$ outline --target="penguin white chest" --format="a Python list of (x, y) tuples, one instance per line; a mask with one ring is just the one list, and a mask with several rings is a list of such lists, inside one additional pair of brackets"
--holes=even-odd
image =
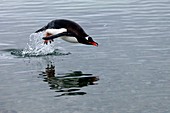
[[(59, 28), (61, 29), (47, 29), (45, 32), (50, 34), (53, 35), (65, 32), (67, 32), (67, 29), (63, 28)], [(69, 36), (60, 36), (62, 37), (58, 37), (68, 42), (74, 43), (78, 43), (78, 42), (77, 38)]]
[(68, 42), (74, 43), (78, 43), (78, 42), (77, 38), (68, 36), (64, 36), (60, 37), (60, 38)]
[(67, 32), (67, 29), (63, 28), (59, 28), (61, 29), (47, 29), (45, 32), (53, 35), (65, 32)]

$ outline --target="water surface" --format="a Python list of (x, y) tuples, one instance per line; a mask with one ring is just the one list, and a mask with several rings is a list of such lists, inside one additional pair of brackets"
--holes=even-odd
[[(74, 0), (56, 1), (39, 0), (35, 1), (25, 0), (2, 0), (0, 6), (0, 23), (1, 27), (0, 32), (0, 73), (1, 77), (0, 82), (0, 113), (58, 113), (146, 113), (170, 113), (170, 58), (170, 19), (170, 0), (136, 0), (112, 1), (108, 0), (104, 1), (89, 0), (85, 1)], [(50, 48), (48, 52), (53, 54), (46, 55), (49, 53), (43, 55), (23, 56), (22, 52), (27, 48), (30, 41), (30, 35), (35, 31), (52, 20), (61, 18), (70, 19), (80, 24), (85, 30), (89, 34), (99, 43), (99, 47), (86, 46), (77, 44), (77, 45), (72, 44), (59, 40), (55, 40), (52, 47), (48, 46), (43, 48)], [(55, 50), (56, 54), (50, 52), (51, 50)], [(49, 69), (50, 71), (50, 78), (48, 75)]]

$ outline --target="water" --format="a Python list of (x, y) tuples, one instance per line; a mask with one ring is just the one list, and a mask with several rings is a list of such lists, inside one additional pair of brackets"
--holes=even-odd
[[(169, 113), (170, 111), (170, 61), (170, 19), (170, 0), (140, 0), (108, 1), (110, 0), (102, 1), (91, 0), (83, 1), (76, 0), (56, 1), (45, 1), (39, 0), (35, 1), (25, 0), (2, 0), (0, 6), (0, 23), (1, 27), (0, 32), (1, 39), (0, 46), (0, 73), (1, 77), (0, 82), (0, 113), (71, 113), (159, 113)], [(99, 43), (99, 47), (88, 46), (77, 44), (71, 44), (58, 39), (51, 45), (44, 46), (40, 39), (38, 49), (32, 45), (35, 51), (24, 55), (22, 51), (30, 50), (28, 45), (36, 43), (30, 36), (32, 33), (52, 20), (61, 18), (74, 20), (82, 26), (88, 34), (92, 36), (95, 41)]]

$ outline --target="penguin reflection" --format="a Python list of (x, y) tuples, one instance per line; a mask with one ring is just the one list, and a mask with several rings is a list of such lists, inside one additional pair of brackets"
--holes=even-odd
[(80, 91), (82, 87), (90, 85), (95, 85), (98, 83), (94, 83), (100, 79), (96, 76), (91, 75), (93, 74), (85, 74), (80, 71), (74, 71), (71, 73), (57, 74), (57, 76), (55, 76), (55, 66), (51, 65), (47, 65), (47, 67), (43, 73), (44, 78), (44, 82), (48, 82), (50, 89), (54, 90), (60, 94), (55, 97), (70, 95), (82, 95), (86, 94), (86, 92), (82, 92)]

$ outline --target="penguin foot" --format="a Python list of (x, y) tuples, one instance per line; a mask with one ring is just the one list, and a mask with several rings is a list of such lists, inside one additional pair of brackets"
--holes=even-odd
[(49, 42), (50, 44), (55, 41), (52, 39), (49, 40), (45, 40), (44, 43), (45, 44), (47, 45)]
[[(50, 40), (45, 40), (44, 43), (45, 44), (47, 45), (49, 41), (50, 45), (54, 40), (52, 39), (48, 39)], [(46, 37), (52, 36), (52, 34), (48, 32), (46, 32), (45, 34), (45, 38)]]

